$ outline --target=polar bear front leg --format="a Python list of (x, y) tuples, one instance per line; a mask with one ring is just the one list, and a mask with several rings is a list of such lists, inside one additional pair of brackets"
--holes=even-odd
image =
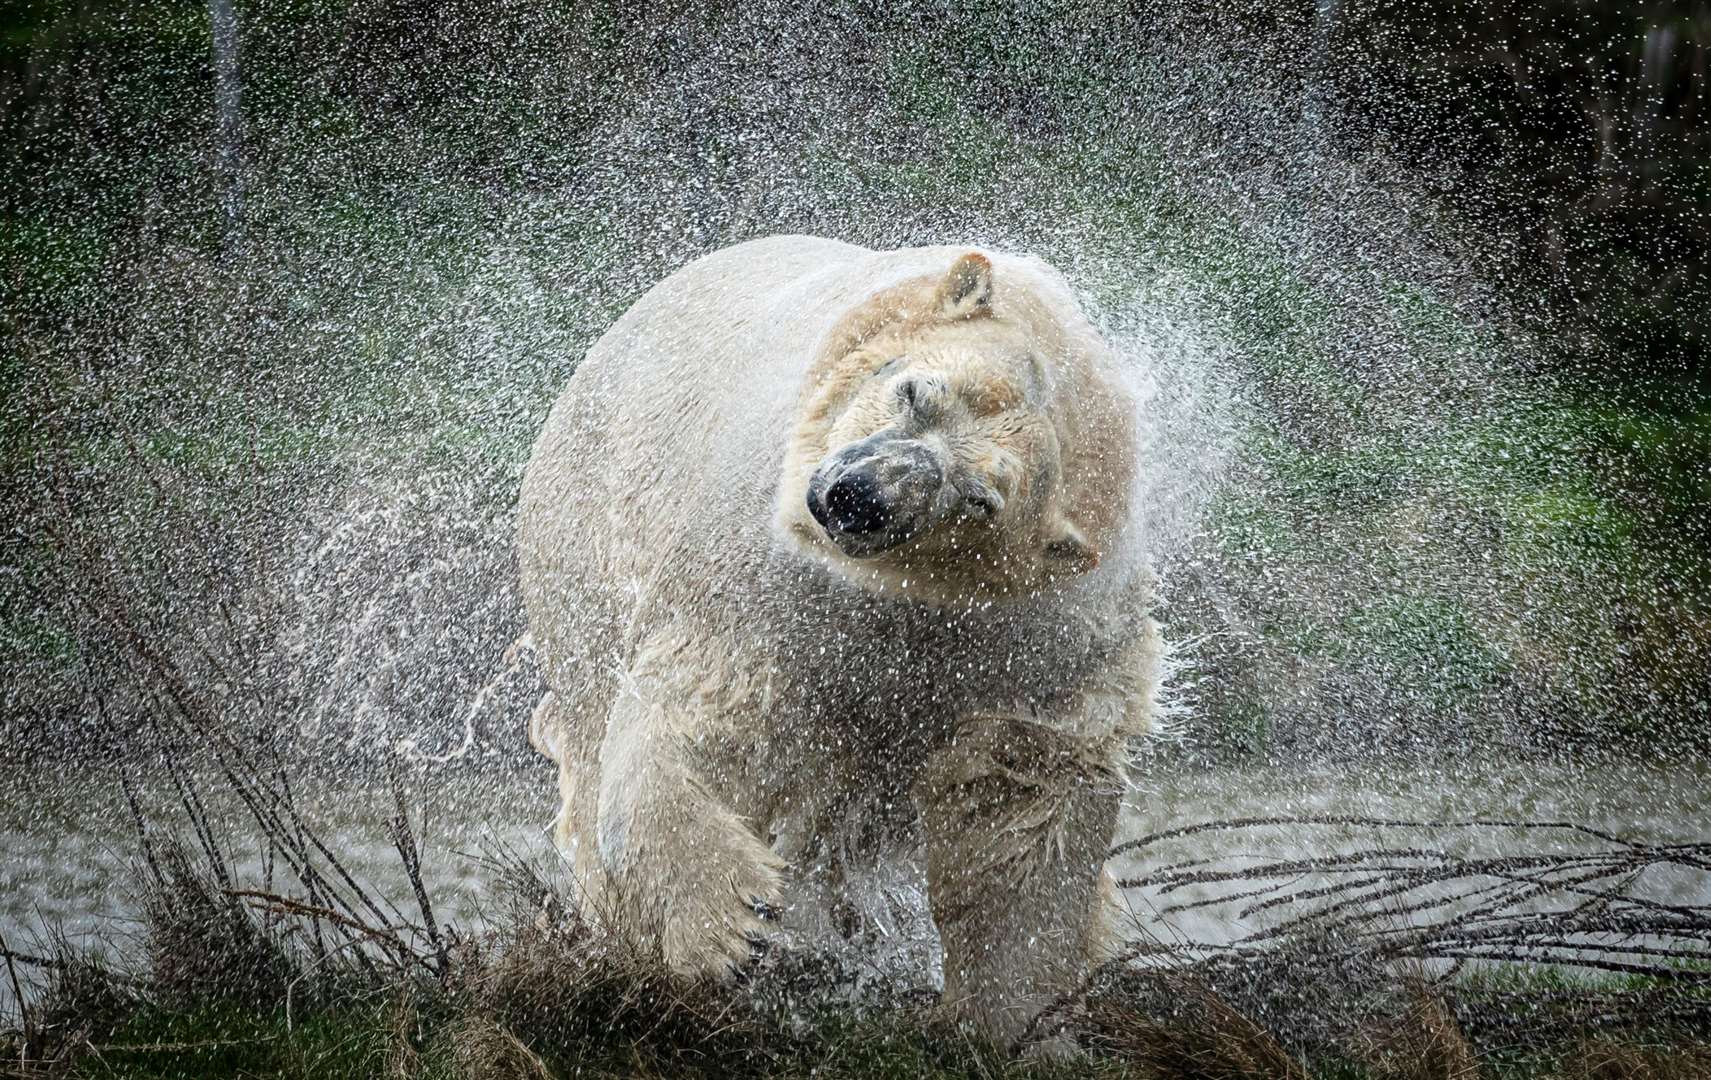
[(1009, 1043), (1058, 995), (1072, 988), (1103, 946), (1107, 927), (1103, 864), (1115, 830), (1123, 786), (1112, 742), (1089, 744), (1063, 732), (1011, 717), (973, 717), (963, 723), (956, 738), (930, 762), (915, 790), (925, 823), (930, 901), (944, 949), (944, 1008), (994, 1040)]
[(600, 871), (597, 881), (585, 881), (597, 913), (657, 948), (670, 968), (684, 975), (724, 975), (746, 966), (759, 942), (764, 916), (778, 908), (783, 863), (743, 820), (716, 797), (695, 770), (686, 752), (696, 719), (680, 705), (674, 710), (645, 688), (631, 684), (615, 699), (601, 754), (595, 843)]

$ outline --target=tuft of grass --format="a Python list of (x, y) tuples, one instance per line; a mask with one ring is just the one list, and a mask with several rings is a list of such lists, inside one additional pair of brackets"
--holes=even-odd
[(467, 954), (462, 974), (460, 1002), (467, 1019), (452, 1042), (505, 1049), (516, 1070), (501, 1075), (527, 1076), (534, 1047), (559, 1049), (544, 1054), (572, 1066), (620, 1060), (662, 1071), (689, 1061), (723, 1061), (733, 1066), (765, 1044), (767, 1033), (748, 997), (709, 981), (684, 980), (670, 973), (654, 946), (624, 934), (600, 930), (527, 865), (510, 864), (500, 930)]
[(1103, 998), (1089, 1002), (1088, 1013), (1094, 1043), (1141, 1067), (1144, 1075), (1162, 1080), (1308, 1080), (1310, 1073), (1266, 1029), (1200, 981), (1166, 975), (1177, 1005), (1168, 1016), (1145, 1012), (1117, 999)]
[(181, 845), (167, 841), (154, 854), (161, 875), (144, 888), (143, 913), (147, 924), (151, 995), (164, 1005), (186, 1006), (205, 1001), (228, 1002), (256, 1009), (266, 1009), (290, 996), (304, 971), (277, 928), (268, 927), (255, 913), (226, 891), (226, 886), (195, 865)]
[(1596, 1038), (1585, 1041), (1561, 1062), (1562, 1080), (1703, 1080), (1711, 1075), (1711, 1042), (1684, 1046), (1650, 1045), (1639, 1041)]
[(1356, 1048), (1356, 1056), (1367, 1064), (1375, 1076), (1388, 1080), (1478, 1080), (1481, 1073), (1475, 1052), (1445, 1001), (1421, 984), (1414, 987), (1413, 1002), (1403, 1015), (1390, 1022), (1377, 1024)]
[(555, 1074), (543, 1058), (530, 1049), (517, 1035), (493, 1020), (473, 1015), (459, 1022), (449, 1036), (453, 1059), (461, 1075), (473, 1080), (552, 1080)]

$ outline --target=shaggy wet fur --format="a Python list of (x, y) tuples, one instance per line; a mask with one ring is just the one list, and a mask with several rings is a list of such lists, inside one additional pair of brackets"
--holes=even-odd
[[(593, 348), (546, 423), (525, 476), (519, 514), (519, 556), (531, 630), (552, 690), (532, 725), (532, 740), (560, 766), (559, 836), (598, 905), (660, 940), (666, 961), (685, 974), (743, 968), (775, 918), (808, 919), (808, 895), (836, 895), (845, 873), (921, 840), (933, 912), (944, 942), (947, 1009), (998, 1036), (1011, 1035), (1106, 948), (1109, 881), (1101, 869), (1124, 790), (1127, 744), (1154, 721), (1162, 643), (1150, 611), (1153, 581), (1128, 522), (1135, 420), (1108, 353), (1057, 274), (1034, 260), (956, 248), (874, 252), (829, 241), (789, 236), (741, 245), (690, 264), (641, 299)], [(804, 505), (807, 481), (825, 455), (883, 429), (909, 433), (942, 461), (950, 494), (979, 491), (990, 520), (955, 512), (928, 532), (876, 558), (850, 559), (829, 542)], [(912, 377), (937, 396), (931, 413), (896, 381)]]

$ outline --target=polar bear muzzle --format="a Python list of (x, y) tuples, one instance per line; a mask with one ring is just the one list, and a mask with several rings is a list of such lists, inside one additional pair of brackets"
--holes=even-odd
[(805, 499), (810, 513), (845, 556), (856, 558), (872, 557), (895, 548), (927, 532), (944, 516), (945, 468), (935, 451), (925, 442), (888, 429), (848, 445), (828, 456), (812, 474)]

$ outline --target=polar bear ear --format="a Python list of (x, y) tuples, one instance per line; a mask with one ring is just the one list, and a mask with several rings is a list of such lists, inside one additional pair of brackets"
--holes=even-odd
[(949, 320), (960, 320), (990, 313), (990, 301), (992, 289), (992, 266), (990, 260), (982, 254), (971, 252), (960, 257), (952, 266), (937, 288), (936, 304), (941, 316)]
[(1082, 574), (1095, 569), (1100, 563), (1100, 554), (1086, 539), (1079, 529), (1066, 519), (1058, 518), (1045, 547), (1045, 553), (1048, 563), (1058, 572), (1069, 574)]

